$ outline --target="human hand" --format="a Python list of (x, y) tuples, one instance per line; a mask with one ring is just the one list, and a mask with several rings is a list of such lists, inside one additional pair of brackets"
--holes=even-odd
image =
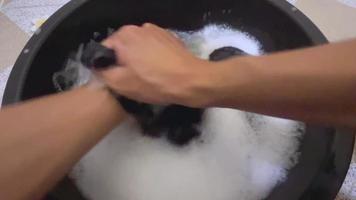
[(131, 25), (123, 27), (103, 42), (104, 46), (115, 50), (119, 63), (120, 67), (115, 67), (104, 71), (98, 72), (109, 87), (118, 93), (129, 98), (148, 103), (159, 104), (178, 104), (195, 107), (203, 105), (204, 84), (208, 82), (205, 77), (207, 70), (214, 63), (197, 58), (187, 50), (182, 42), (172, 34), (165, 30), (153, 24), (147, 23), (140, 27)]

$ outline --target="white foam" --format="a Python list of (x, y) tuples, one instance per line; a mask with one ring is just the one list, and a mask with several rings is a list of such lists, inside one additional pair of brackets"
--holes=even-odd
[[(173, 146), (164, 139), (155, 139), (143, 136), (135, 122), (129, 119), (114, 130), (87, 154), (77, 165), (73, 170), (72, 175), (81, 191), (91, 200), (180, 200), (184, 199), (193, 200), (258, 200), (264, 198), (273, 188), (277, 184), (287, 176), (287, 170), (294, 166), (298, 157), (297, 150), (301, 133), (297, 130), (302, 126), (297, 122), (258, 115), (231, 109), (211, 108), (204, 115), (201, 138), (182, 148)], [(236, 47), (248, 52), (256, 54), (261, 53), (260, 44), (250, 36), (239, 31), (212, 25), (192, 35), (177, 33), (184, 36), (185, 41), (194, 47), (193, 51), (204, 51), (199, 55), (205, 57), (216, 48), (228, 45)]]
[(193, 33), (177, 32), (178, 37), (179, 35), (183, 40), (193, 52), (198, 56), (204, 59), (208, 59), (211, 52), (212, 52), (216, 49), (223, 47), (228, 46), (236, 47), (243, 50), (247, 53), (253, 55), (259, 55), (263, 53), (261, 49), (261, 44), (252, 36), (246, 33), (221, 25), (210, 25), (205, 27), (201, 30)]

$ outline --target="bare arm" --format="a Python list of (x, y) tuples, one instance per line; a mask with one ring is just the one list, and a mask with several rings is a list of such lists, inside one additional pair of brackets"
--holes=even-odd
[(125, 26), (103, 43), (107, 46), (114, 48), (120, 61), (121, 68), (115, 68), (102, 73), (108, 85), (119, 93), (132, 98), (151, 103), (173, 103), (196, 107), (214, 106), (229, 107), (270, 115), (305, 121), (314, 123), (331, 124), (356, 128), (356, 40), (335, 44), (279, 53), (258, 57), (242, 57), (216, 63), (201, 60), (195, 57), (186, 50), (181, 42), (168, 32), (152, 24), (145, 24), (141, 27), (133, 26)]
[(124, 112), (112, 96), (104, 89), (96, 89), (83, 87), (75, 90), (56, 95), (46, 97), (3, 109), (0, 113), (0, 156), (1, 160), (0, 171), (0, 199), (14, 200), (33, 199), (39, 199), (61, 179), (81, 157), (103, 137), (116, 125), (123, 119)]
[(216, 73), (216, 78), (212, 81), (212, 85), (207, 87), (212, 89), (209, 93), (216, 94), (207, 105), (232, 107), (264, 114), (294, 119), (315, 123), (332, 124), (351, 127), (356, 127), (356, 40), (294, 51), (285, 52), (258, 57), (248, 57), (233, 59), (219, 63), (210, 73)]

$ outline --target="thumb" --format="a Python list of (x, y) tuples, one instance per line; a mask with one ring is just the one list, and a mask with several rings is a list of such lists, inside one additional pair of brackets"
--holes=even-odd
[(129, 93), (131, 85), (133, 82), (133, 78), (134, 76), (130, 69), (125, 67), (114, 67), (107, 70), (97, 71), (96, 73), (105, 83), (109, 88), (113, 90), (117, 93), (125, 96)]

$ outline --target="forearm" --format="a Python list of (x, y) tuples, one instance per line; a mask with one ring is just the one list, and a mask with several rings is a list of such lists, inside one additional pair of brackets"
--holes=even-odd
[(280, 53), (258, 57), (246, 57), (233, 59), (216, 64), (215, 69), (210, 71), (216, 76), (210, 75), (214, 79), (212, 89), (209, 93), (214, 95), (213, 101), (208, 103), (213, 106), (226, 106), (276, 116), (300, 120), (313, 123), (334, 124), (343, 126), (356, 127), (356, 41), (351, 42), (335, 44), (294, 51)]
[(122, 120), (124, 113), (113, 97), (105, 89), (98, 89), (82, 88), (76, 90), (56, 95), (43, 98), (4, 109), (0, 113), (1, 140), (0, 141), (0, 156), (2, 163), (0, 166), (0, 199), (38, 199), (43, 195), (61, 179), (80, 158), (84, 154), (112, 129), (116, 125)]

